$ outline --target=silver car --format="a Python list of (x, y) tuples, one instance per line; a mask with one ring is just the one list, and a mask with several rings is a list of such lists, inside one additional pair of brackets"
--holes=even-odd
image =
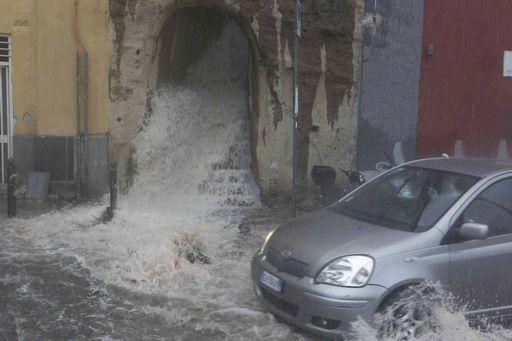
[[(390, 170), (354, 191), (329, 207), (283, 225), (270, 234), (252, 260), (252, 277), (257, 296), (268, 310), (286, 322), (324, 337), (336, 338), (349, 332), (351, 323), (359, 317), (374, 324), (375, 314), (389, 306), (400, 294), (425, 281), (439, 282), (466, 304), (468, 316), (503, 316), (512, 314), (512, 163), (507, 161), (476, 159), (438, 158), (411, 162)], [(399, 333), (415, 336), (421, 323), (414, 312), (406, 311), (397, 315), (393, 324)]]

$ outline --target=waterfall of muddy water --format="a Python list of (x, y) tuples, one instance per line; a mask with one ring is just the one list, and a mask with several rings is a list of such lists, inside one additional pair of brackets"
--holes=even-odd
[(206, 210), (227, 205), (236, 206), (255, 205), (258, 200), (258, 190), (252, 178), (250, 168), (250, 159), (249, 132), (247, 124), (247, 100), (243, 92), (244, 84), (239, 82), (230, 82), (216, 88), (171, 87), (160, 90), (153, 102), (153, 113), (148, 124), (135, 140), (137, 169), (138, 173), (128, 197), (134, 204), (173, 208), (177, 206), (201, 206)]
[(208, 48), (199, 61), (187, 70), (184, 79), (180, 80), (179, 85), (168, 85), (160, 89), (152, 103), (152, 114), (143, 130), (135, 139), (135, 159), (137, 166), (137, 174), (129, 196), (137, 205), (148, 203), (152, 206), (202, 206), (209, 211), (213, 205), (249, 206), (258, 202), (258, 190), (250, 171), (251, 159), (248, 108), (248, 76), (249, 50), (247, 42), (239, 27), (232, 20), (227, 22), (221, 34)]

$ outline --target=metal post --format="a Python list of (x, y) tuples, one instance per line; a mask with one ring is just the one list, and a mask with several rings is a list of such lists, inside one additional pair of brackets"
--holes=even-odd
[(113, 162), (110, 166), (109, 182), (110, 194), (110, 206), (107, 210), (109, 220), (110, 219), (114, 218), (114, 213), (117, 208), (117, 166), (115, 162)]
[(89, 75), (89, 62), (88, 53), (84, 51), (83, 58), (83, 99), (82, 97), (83, 103), (82, 105), (83, 109), (83, 165), (82, 163), (83, 168), (84, 182), (82, 190), (83, 192), (83, 196), (87, 198), (89, 189), (89, 142), (88, 107), (88, 100), (89, 94), (88, 89)]
[(15, 162), (14, 158), (9, 158), (7, 166), (7, 178), (8, 182), (7, 187), (7, 209), (8, 217), (16, 217), (16, 199), (15, 195), (16, 185), (16, 171)]
[(295, 28), (296, 30), (294, 40), (294, 74), (293, 113), (293, 135), (292, 168), (292, 197), (293, 217), (297, 217), (297, 191), (296, 187), (297, 167), (297, 154), (298, 132), (298, 127), (300, 115), (299, 112), (299, 42), (302, 35), (301, 21), (302, 11), (301, 0), (296, 0), (296, 8), (295, 12), (296, 16), (295, 21)]
[(76, 198), (79, 202), (81, 198), (81, 179), (82, 175), (81, 168), (81, 145), (81, 113), (80, 104), (81, 106), (80, 93), (81, 61), (80, 54), (81, 53), (77, 52), (76, 63), (76, 137), (75, 141), (74, 166), (74, 172), (76, 187)]
[(77, 52), (76, 89), (77, 89), (76, 98), (77, 103), (76, 122), (77, 133), (76, 142), (76, 183), (77, 199), (79, 200), (87, 198), (88, 183), (89, 179), (88, 168), (88, 139), (89, 135), (88, 122), (88, 56), (87, 52)]

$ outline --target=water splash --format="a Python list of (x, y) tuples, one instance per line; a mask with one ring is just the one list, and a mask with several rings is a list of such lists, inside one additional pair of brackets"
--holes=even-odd
[[(474, 321), (469, 321), (464, 314), (465, 306), (445, 289), (440, 283), (425, 283), (415, 286), (404, 291), (389, 303), (386, 309), (376, 315), (374, 327), (360, 319), (352, 325), (352, 336), (349, 340), (358, 341), (362, 340), (375, 341), (415, 340), (424, 341), (450, 340), (455, 341), (485, 341), (512, 340), (512, 331), (488, 321), (480, 321), (475, 325)], [(410, 310), (411, 314), (407, 328), (403, 328), (403, 322), (397, 323), (397, 317), (404, 320), (405, 310)], [(412, 329), (417, 329), (416, 333), (406, 333)], [(411, 328), (410, 321), (418, 328)]]
[(202, 204), (209, 206), (214, 203), (219, 207), (225, 204), (240, 205), (250, 205), (258, 202), (258, 189), (252, 178), (250, 169), (251, 157), (246, 103), (243, 99), (243, 86), (238, 82), (232, 82), (214, 90), (207, 88), (199, 88), (195, 89), (174, 87), (161, 90), (153, 101), (153, 113), (148, 124), (136, 138), (134, 143), (136, 147), (135, 158), (137, 165), (137, 175), (128, 198), (138, 204), (150, 201), (152, 205), (157, 204), (180, 203), (188, 206)]

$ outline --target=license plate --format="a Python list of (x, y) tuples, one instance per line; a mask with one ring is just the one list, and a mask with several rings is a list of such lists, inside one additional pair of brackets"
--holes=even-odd
[(278, 293), (282, 293), (283, 289), (283, 280), (282, 280), (275, 276), (263, 270), (260, 276), (260, 283)]

